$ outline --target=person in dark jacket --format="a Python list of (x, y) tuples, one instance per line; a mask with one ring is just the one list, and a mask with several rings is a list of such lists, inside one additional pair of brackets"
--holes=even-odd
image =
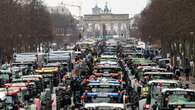
[(185, 72), (186, 80), (189, 81), (190, 69), (191, 69), (189, 60), (186, 58), (185, 60), (185, 64), (186, 68), (185, 66)]
[(188, 66), (185, 70), (185, 72), (186, 80), (189, 81), (190, 69)]
[(157, 110), (158, 109), (158, 105), (157, 100), (154, 105), (152, 107), (153, 110)]
[(64, 97), (64, 102), (65, 100), (64, 106), (64, 110), (69, 110), (68, 107), (69, 106), (71, 105), (71, 99), (70, 95), (66, 94)]

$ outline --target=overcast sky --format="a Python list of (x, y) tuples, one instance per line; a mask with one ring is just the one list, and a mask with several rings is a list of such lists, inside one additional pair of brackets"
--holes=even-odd
[[(72, 4), (81, 5), (82, 7), (82, 14), (89, 14), (93, 12), (91, 10), (97, 3), (99, 7), (104, 8), (105, 3), (108, 2), (108, 5), (111, 10), (112, 8), (112, 13), (116, 13), (119, 14), (123, 13), (123, 14), (127, 13), (131, 15), (129, 16), (132, 16), (136, 14), (141, 12), (147, 4), (149, 0), (48, 0), (44, 0), (46, 5), (52, 6), (56, 6), (60, 4), (61, 2), (62, 1), (66, 4)], [(79, 12), (77, 7), (71, 8), (69, 6), (70, 11), (74, 14), (72, 15), (78, 15)]]

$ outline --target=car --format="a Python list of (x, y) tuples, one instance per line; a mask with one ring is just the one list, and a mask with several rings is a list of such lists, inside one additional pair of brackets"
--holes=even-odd
[(20, 91), (21, 93), (22, 101), (27, 100), (28, 100), (37, 94), (39, 93), (36, 93), (36, 87), (35, 83), (31, 82), (25, 82), (27, 83), (23, 82), (18, 82), (20, 83), (10, 83), (4, 84), (4, 87), (17, 88), (18, 88), (22, 91)]
[(108, 93), (111, 92), (109, 93), (116, 92), (120, 92), (122, 90), (121, 85), (122, 84), (116, 83), (106, 83), (104, 84), (100, 83), (96, 83), (92, 82), (94, 83), (90, 83), (87, 85), (85, 90), (89, 91), (87, 92), (96, 93)]
[(38, 93), (42, 92), (44, 88), (43, 85), (44, 81), (43, 83), (43, 76), (41, 75), (23, 75), (25, 76), (21, 76), (21, 77), (17, 79), (13, 79), (12, 82), (13, 83), (25, 82), (24, 83), (34, 82), (36, 86), (37, 87), (33, 89), (36, 89), (37, 94)]
[(97, 62), (106, 61), (110, 61), (117, 62), (117, 57), (114, 55), (101, 55), (97, 60)]
[(13, 57), (14, 57), (14, 63), (26, 63), (33, 64), (39, 60), (38, 58), (38, 54), (36, 53), (29, 53), (25, 52), (27, 53), (15, 53)]
[(162, 96), (161, 94), (163, 89), (166, 88), (176, 88), (180, 86), (180, 82), (176, 80), (166, 80), (159, 79), (155, 80), (152, 80), (148, 82), (148, 86), (146, 86), (145, 91), (142, 91), (143, 95), (145, 95), (146, 99), (146, 101), (143, 108), (145, 110), (152, 110), (152, 106), (156, 103), (155, 102), (161, 103), (159, 101)]
[[(99, 92), (101, 93), (84, 93), (81, 97), (81, 103), (83, 103), (83, 107), (86, 109), (93, 109), (97, 108), (101, 109), (99, 108), (103, 109), (104, 107), (104, 110), (112, 110), (119, 109), (124, 110), (125, 108), (125, 103), (124, 105), (125, 101), (123, 104), (123, 97), (125, 97), (127, 96), (122, 96), (118, 93), (103, 93)], [(126, 99), (128, 98), (124, 98)]]
[[(17, 79), (13, 79), (11, 83), (7, 83), (7, 84), (11, 84), (21, 86), (23, 86), (23, 84), (25, 84), (29, 91), (30, 96), (34, 96), (40, 92), (41, 92), (39, 89), (39, 84), (36, 82), (40, 80), (36, 78), (19, 78)], [(22, 84), (22, 85), (18, 85), (21, 84)]]
[[(152, 72), (150, 73), (153, 74), (153, 72), (166, 72), (166, 69), (157, 67), (158, 66), (139, 66), (136, 68), (138, 72), (138, 77), (139, 75), (140, 79), (144, 79), (144, 76), (148, 76), (145, 74), (151, 74), (148, 72)], [(148, 73), (146, 73), (147, 71)]]
[(131, 59), (133, 64), (134, 65), (137, 67), (140, 66), (156, 66), (158, 65), (150, 60), (143, 58), (133, 58)]
[(111, 78), (103, 77), (104, 78), (99, 78), (96, 80), (89, 80), (89, 82), (84, 88), (84, 92), (81, 97), (81, 103), (82, 103), (84, 108), (87, 109), (93, 109), (97, 108), (101, 109), (105, 108), (105, 110), (110, 110), (121, 109), (121, 110), (125, 109), (125, 104), (128, 103), (128, 96), (126, 93), (122, 83), (119, 81), (115, 79)]
[(107, 51), (105, 51), (101, 54), (104, 55), (117, 55), (117, 52)]
[(19, 105), (21, 105), (21, 103), (22, 103), (20, 99), (21, 97), (20, 98), (21, 92), (20, 93), (21, 89), (19, 88), (5, 87), (7, 88), (0, 88), (0, 95), (2, 99), (5, 99), (1, 101), (3, 102), (1, 102), (4, 106), (0, 108), (3, 108), (3, 110), (13, 110), (14, 108), (16, 109), (20, 109)]
[(159, 66), (162, 68), (167, 68), (168, 65), (169, 67), (171, 63), (171, 59), (169, 58), (161, 58), (163, 59), (159, 59), (158, 62)]
[(44, 87), (46, 88), (47, 85), (53, 83), (54, 86), (57, 86), (59, 82), (60, 77), (59, 73), (60, 74), (59, 68), (55, 66), (50, 66), (52, 67), (48, 66), (49, 67), (45, 66), (47, 67), (43, 67), (35, 70), (36, 74), (37, 72), (38, 74), (43, 76)]
[(148, 77), (149, 80), (154, 79), (173, 79), (174, 75), (174, 73), (172, 72), (162, 72), (159, 71), (155, 72), (145, 72), (143, 73), (143, 77)]
[(157, 66), (139, 66), (136, 68), (144, 72), (158, 72), (156, 71), (162, 72), (166, 72), (166, 69), (162, 68), (160, 68)]
[(110, 77), (110, 76), (116, 79), (122, 80), (123, 75), (122, 72), (122, 68), (121, 68), (117, 65), (103, 64), (105, 65), (99, 65), (94, 68), (94, 75), (99, 76), (105, 76)]
[(103, 110), (101, 109), (106, 110), (126, 110), (123, 104), (109, 103), (86, 103), (83, 108), (85, 110), (96, 110), (94, 109)]
[(179, 110), (195, 110), (195, 90), (189, 89), (175, 88), (169, 89), (171, 88), (167, 88), (162, 90), (162, 96), (161, 96), (159, 109), (162, 110), (167, 110), (169, 109), (174, 110), (178, 109)]

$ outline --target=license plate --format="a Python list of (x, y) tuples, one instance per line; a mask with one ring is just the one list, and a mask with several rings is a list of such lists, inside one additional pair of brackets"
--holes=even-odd
[(109, 87), (109, 85), (100, 85), (100, 87), (105, 88)]
[(98, 96), (103, 97), (107, 97), (107, 94), (105, 93), (99, 93)]

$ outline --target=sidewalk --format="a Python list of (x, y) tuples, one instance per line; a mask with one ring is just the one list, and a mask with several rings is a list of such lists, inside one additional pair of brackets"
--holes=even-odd
[(185, 84), (189, 84), (189, 85), (191, 89), (195, 89), (195, 77), (191, 76), (190, 75), (189, 81), (186, 81), (186, 77), (183, 75), (180, 77), (182, 82)]

